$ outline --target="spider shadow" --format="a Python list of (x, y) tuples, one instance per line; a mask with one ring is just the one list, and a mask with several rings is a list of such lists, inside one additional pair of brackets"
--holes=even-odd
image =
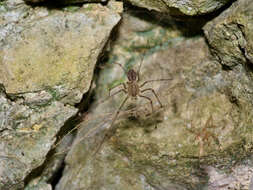
[(143, 129), (145, 133), (150, 133), (158, 128), (158, 124), (163, 122), (163, 120), (164, 110), (161, 108), (156, 109), (152, 112), (146, 110), (142, 108), (141, 110), (134, 110), (129, 113), (124, 119), (124, 121), (119, 121), (119, 125), (120, 124), (122, 129), (126, 130), (130, 129), (129, 130), (134, 127)]

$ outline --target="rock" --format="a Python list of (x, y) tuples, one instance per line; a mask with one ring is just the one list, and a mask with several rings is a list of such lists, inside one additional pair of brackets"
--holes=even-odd
[[(147, 22), (130, 15), (123, 15), (122, 24), (109, 56), (109, 60), (100, 73), (97, 85), (96, 95), (98, 103), (94, 104), (82, 123), (77, 137), (66, 159), (66, 165), (63, 176), (56, 188), (57, 190), (72, 189), (133, 189), (195, 189), (200, 188), (208, 184), (208, 175), (203, 168), (208, 167), (220, 168), (223, 173), (233, 167), (233, 163), (243, 160), (252, 153), (252, 108), (248, 103), (240, 101), (238, 106), (231, 101), (230, 97), (225, 93), (231, 84), (227, 77), (227, 72), (223, 70), (220, 64), (211, 58), (206, 44), (202, 36), (191, 39), (184, 38), (181, 30), (169, 27), (153, 26), (154, 21)], [(108, 95), (108, 89), (126, 81), (126, 74), (115, 62), (122, 64), (125, 70), (132, 68), (137, 69), (143, 59), (140, 76), (142, 81), (153, 79), (174, 77), (172, 81), (159, 82), (147, 85), (155, 90), (164, 106), (161, 110), (156, 98), (151, 93), (144, 94), (153, 100), (155, 112), (149, 115), (151, 108), (148, 101), (140, 98), (135, 102), (130, 100), (125, 105), (112, 126), (113, 119), (116, 111), (126, 96), (122, 93), (105, 102), (101, 101)], [(112, 93), (116, 93), (119, 88), (113, 89)]]
[(235, 1), (232, 6), (220, 14), (218, 17), (206, 24), (204, 28), (205, 35), (207, 39), (213, 53), (219, 61), (222, 64), (226, 66), (231, 67), (235, 66), (239, 64), (253, 64), (253, 36), (252, 32), (253, 28), (253, 18), (252, 14), (253, 8), (253, 2), (250, 0)]
[(25, 190), (52, 190), (52, 186), (51, 185), (46, 183), (42, 181), (39, 181), (39, 179), (35, 179), (27, 186), (26, 186)]
[(18, 10), (13, 10), (13, 14), (17, 14), (16, 20), (10, 19), (4, 13), (2, 16), (3, 24), (0, 29), (1, 48), (0, 57), (0, 82), (5, 86), (7, 94), (23, 94), (27, 92), (35, 92), (44, 90), (52, 94), (55, 99), (64, 101), (69, 104), (73, 104), (77, 103), (81, 100), (82, 96), (89, 88), (92, 77), (94, 67), (98, 57), (102, 50), (108, 38), (113, 27), (118, 23), (120, 17), (116, 12), (98, 4), (87, 5), (74, 12), (62, 11), (53, 11), (49, 14), (47, 10), (34, 9), (28, 12), (29, 18), (18, 12)]
[(238, 102), (244, 102), (253, 103), (253, 91), (252, 74), (253, 52), (253, 46), (252, 42), (253, 37), (251, 32), (253, 28), (253, 17), (252, 15), (253, 5), (252, 1), (248, 0), (243, 0), (241, 1), (237, 1), (228, 9), (221, 14), (216, 18), (205, 25), (204, 29), (205, 35), (210, 46), (212, 52), (214, 56), (223, 67), (223, 71), (228, 71), (224, 76), (226, 81), (231, 84), (227, 85), (226, 93), (230, 97), (231, 101)]
[(228, 173), (226, 173), (218, 169), (219, 168), (209, 167), (205, 168), (209, 178), (207, 188), (211, 190), (235, 189), (244, 189), (253, 190), (250, 186), (250, 180), (253, 173), (252, 160), (248, 159), (244, 164), (238, 164), (233, 167), (232, 172)]
[(77, 111), (76, 109), (70, 106), (66, 106), (59, 102), (51, 102), (50, 105), (37, 109), (33, 109), (26, 105), (25, 105), (23, 101), (12, 102), (6, 98), (2, 90), (0, 97), (0, 120), (1, 142), (0, 147), (1, 151), (0, 162), (1, 167), (0, 176), (0, 189), (17, 189), (22, 188), (25, 177), (36, 168), (42, 165), (45, 159), (47, 154), (56, 140), (56, 136), (60, 129), (64, 124), (66, 120), (73, 116)]
[[(67, 4), (82, 3), (96, 3), (101, 2), (105, 2), (108, 0), (99, 0), (101, 1), (95, 0), (55, 0), (54, 3), (59, 4)], [(50, 0), (24, 0), (25, 2), (30, 3), (37, 3), (46, 2), (50, 2)]]
[[(23, 189), (25, 182), (29, 184), (27, 188), (51, 189), (50, 180), (62, 163), (64, 154), (50, 158), (50, 152), (54, 145), (57, 135), (66, 122), (78, 112), (74, 105), (80, 101), (84, 93), (88, 91), (96, 62), (104, 47), (114, 26), (119, 22), (120, 18), (118, 12), (123, 9), (120, 2), (112, 2), (107, 7), (98, 4), (86, 5), (74, 11), (64, 10), (49, 10), (45, 7), (31, 7), (18, 0), (8, 0), (0, 4), (0, 110), (0, 152), (0, 189)], [(41, 172), (41, 176), (35, 176)]]
[(127, 0), (133, 5), (146, 8), (150, 10), (155, 10), (161, 12), (169, 13), (173, 15), (178, 13), (176, 12), (180, 12), (181, 14), (193, 16), (194, 15), (201, 15), (213, 12), (217, 10), (225, 5), (230, 2), (233, 2), (230, 0), (224, 0), (220, 1), (212, 0), (176, 0), (178, 1), (172, 0), (147, 0), (143, 1), (139, 0)]

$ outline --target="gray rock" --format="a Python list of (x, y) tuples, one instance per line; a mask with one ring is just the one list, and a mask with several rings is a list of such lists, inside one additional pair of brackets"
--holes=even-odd
[(205, 35), (211, 47), (213, 53), (219, 61), (222, 64), (230, 67), (246, 63), (253, 64), (253, 36), (252, 32), (253, 28), (253, 18), (252, 14), (253, 8), (253, 2), (250, 0), (240, 0), (242, 1), (237, 1), (228, 9), (222, 13), (216, 18), (208, 23), (204, 28)]
[[(35, 92), (45, 90), (53, 95), (56, 100), (62, 99), (63, 103), (74, 104), (80, 101), (83, 95), (89, 88), (92, 77), (94, 67), (98, 57), (102, 50), (109, 36), (112, 29), (118, 22), (120, 17), (116, 11), (102, 6), (98, 4), (92, 4), (90, 5), (85, 5), (75, 12), (61, 11), (54, 10), (50, 12), (44, 8), (31, 10), (25, 5), (20, 8), (8, 12), (8, 14), (2, 14), (3, 23), (0, 28), (0, 69), (0, 82), (5, 86), (7, 94), (19, 94), (29, 92)], [(25, 16), (24, 10), (28, 11), (29, 16)], [(15, 16), (7, 17), (10, 13)]]
[(232, 172), (227, 173), (217, 168), (211, 167), (210, 166), (205, 168), (209, 178), (208, 182), (207, 189), (214, 190), (218, 190), (237, 189), (244, 189), (251, 190), (250, 180), (253, 173), (252, 160), (250, 161), (246, 160), (246, 161), (250, 162), (246, 164), (239, 164), (235, 165), (231, 171)]
[(253, 190), (253, 174), (250, 181), (249, 190)]
[[(83, 93), (88, 91), (97, 59), (109, 37), (111, 31), (120, 19), (119, 13), (122, 9), (122, 2), (111, 2), (107, 7), (97, 4), (85, 5), (74, 11), (65, 9), (61, 10), (49, 10), (45, 7), (33, 8), (17, 0), (8, 0), (0, 4), (0, 110), (0, 189), (23, 189), (25, 179), (29, 184), (26, 188), (51, 189), (48, 181), (52, 179), (53, 174), (62, 164), (64, 154), (55, 155), (51, 158), (46, 158), (50, 150), (55, 147), (56, 136), (67, 121), (77, 113), (77, 109), (73, 105), (81, 100)], [(30, 182), (33, 173), (43, 165), (44, 169), (39, 177)], [(56, 148), (56, 152), (62, 151), (70, 143), (64, 143)]]
[(52, 186), (51, 185), (46, 183), (42, 181), (37, 180), (39, 179), (35, 179), (27, 186), (26, 186), (25, 190), (52, 190)]
[(206, 24), (204, 31), (212, 52), (214, 56), (218, 61), (224, 68), (224, 70), (228, 70), (224, 76), (229, 83), (226, 94), (230, 96), (233, 101), (249, 102), (249, 103), (253, 104), (253, 90), (252, 75), (253, 51), (252, 47), (253, 37), (252, 33), (253, 27), (253, 18), (252, 14), (253, 8), (253, 2), (249, 0), (243, 0), (241, 1), (236, 1), (230, 8), (225, 11), (212, 21)]
[(61, 127), (64, 125), (65, 121), (75, 114), (77, 110), (70, 106), (66, 106), (59, 102), (53, 102), (49, 105), (38, 109), (32, 109), (21, 101), (12, 102), (6, 98), (2, 91), (0, 98), (0, 127), (1, 135), (0, 151), (1, 149), (0, 162), (1, 167), (0, 176), (0, 189), (15, 189), (22, 188), (25, 177), (33, 170), (43, 164), (47, 154), (56, 140), (56, 136)]
[(180, 14), (176, 12), (180, 12), (182, 14), (194, 16), (192, 15), (201, 15), (209, 13), (214, 11), (220, 8), (230, 2), (233, 2), (230, 0), (219, 0), (221, 1), (213, 0), (143, 0), (128, 0), (128, 1), (137, 6), (146, 8), (150, 10), (154, 10), (167, 13), (174, 15)]
[[(158, 26), (153, 26), (152, 22), (147, 22), (130, 15), (124, 15), (117, 39), (110, 53), (109, 60), (100, 73), (97, 85), (96, 94), (98, 103), (94, 104), (82, 123), (77, 137), (66, 159), (66, 166), (63, 177), (55, 189), (87, 189), (91, 190), (108, 189), (112, 190), (121, 189), (160, 189), (164, 190), (173, 189), (200, 189), (208, 183), (208, 175), (202, 171), (205, 166), (231, 168), (234, 162), (245, 159), (251, 153), (252, 141), (252, 106), (247, 102), (239, 101), (239, 107), (232, 103), (229, 96), (225, 94), (226, 90), (231, 84), (227, 77), (227, 72), (223, 70), (219, 63), (211, 59), (206, 43), (202, 37), (191, 39), (183, 38), (180, 30)], [(156, 111), (149, 115), (151, 109), (148, 101), (140, 98), (135, 102), (130, 100), (124, 106), (118, 117), (112, 126), (114, 114), (126, 96), (122, 93), (105, 102), (101, 101), (108, 95), (108, 89), (126, 81), (126, 73), (114, 62), (121, 63), (126, 71), (130, 68), (137, 69), (143, 58), (143, 62), (140, 75), (142, 81), (153, 79), (174, 77), (172, 81), (160, 82), (147, 85), (155, 90), (164, 106), (163, 110), (159, 109), (159, 105), (155, 97), (151, 93), (144, 94), (152, 99)], [(113, 93), (121, 87), (114, 89)]]
[[(54, 3), (59, 4), (67, 4), (82, 3), (96, 3), (101, 2), (105, 2), (108, 0), (54, 0)], [(46, 2), (50, 2), (50, 0), (24, 0), (25, 2), (30, 3), (37, 3)]]

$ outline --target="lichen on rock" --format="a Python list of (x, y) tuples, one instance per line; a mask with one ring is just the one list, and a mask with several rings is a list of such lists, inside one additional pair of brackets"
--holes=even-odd
[[(95, 65), (110, 35), (112, 29), (120, 20), (119, 10), (122, 4), (117, 2), (111, 3), (111, 7), (94, 4), (84, 5), (73, 12), (65, 9), (49, 9), (45, 7), (33, 7), (18, 0), (8, 0), (0, 4), (0, 93), (0, 134), (1, 138), (0, 147), (1, 151), (0, 160), (0, 189), (24, 189), (24, 183), (30, 182), (30, 188), (51, 188), (49, 181), (63, 160), (63, 155), (53, 164), (49, 158), (58, 134), (61, 129), (78, 111), (73, 105), (80, 102), (84, 93), (88, 92), (93, 75)], [(41, 178), (37, 176), (40, 171), (42, 176)], [(41, 167), (46, 167), (43, 173)], [(28, 180), (37, 181), (33, 183)], [(48, 169), (49, 165), (53, 168)]]
[(161, 12), (167, 13), (171, 15), (178, 16), (181, 14), (193, 16), (194, 15), (201, 15), (210, 13), (215, 11), (219, 9), (232, 1), (230, 0), (222, 0), (218, 1), (214, 0), (127, 0), (136, 6), (143, 7), (144, 7), (150, 10), (155, 10)]

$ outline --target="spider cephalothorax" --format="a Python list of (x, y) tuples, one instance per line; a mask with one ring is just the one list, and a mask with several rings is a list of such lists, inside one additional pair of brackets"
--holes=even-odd
[(137, 77), (137, 73), (132, 69), (130, 69), (127, 73), (128, 80), (131, 81), (136, 81)]
[[(121, 104), (117, 112), (116, 113), (115, 118), (113, 119), (113, 123), (114, 121), (119, 113), (119, 112), (129, 97), (136, 99), (138, 97), (144, 98), (149, 101), (151, 106), (152, 111), (153, 113), (153, 104), (152, 99), (142, 94), (147, 91), (151, 91), (156, 98), (161, 108), (162, 106), (162, 104), (153, 88), (150, 88), (142, 89), (147, 83), (157, 81), (163, 81), (172, 80), (170, 79), (160, 79), (144, 81), (140, 86), (139, 84), (140, 78), (139, 74), (141, 66), (141, 63), (137, 72), (136, 73), (134, 69), (131, 69), (126, 73), (128, 80), (126, 83), (122, 83), (110, 89), (109, 90), (109, 96), (113, 96), (121, 92), (123, 92), (128, 95), (127, 96), (123, 102)], [(111, 90), (114, 88), (119, 87), (117, 86), (122, 86), (124, 87), (120, 89), (114, 93), (115, 94), (110, 95)], [(125, 68), (120, 64), (118, 63), (114, 63), (118, 65), (126, 72)]]

